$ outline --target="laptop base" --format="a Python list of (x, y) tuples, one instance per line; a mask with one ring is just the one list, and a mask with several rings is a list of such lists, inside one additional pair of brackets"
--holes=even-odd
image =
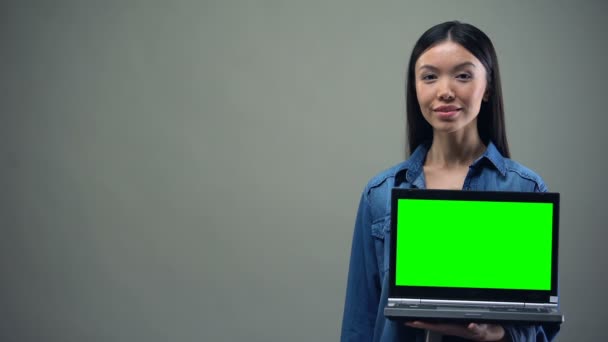
[(406, 321), (421, 321), (437, 323), (455, 322), (468, 323), (472, 322), (479, 323), (498, 323), (521, 324), (563, 323), (565, 317), (556, 309), (552, 309), (547, 312), (515, 311), (500, 310), (494, 311), (486, 309), (457, 309), (439, 307), (430, 309), (399, 307), (394, 306), (384, 308), (384, 314), (389, 320)]

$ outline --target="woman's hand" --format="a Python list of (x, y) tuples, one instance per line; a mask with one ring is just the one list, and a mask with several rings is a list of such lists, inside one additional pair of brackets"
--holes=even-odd
[(483, 324), (471, 323), (467, 325), (459, 324), (435, 323), (430, 323), (418, 321), (404, 323), (408, 326), (437, 332), (438, 332), (444, 335), (449, 335), (456, 336), (475, 341), (508, 341), (504, 328), (500, 325), (490, 324)]

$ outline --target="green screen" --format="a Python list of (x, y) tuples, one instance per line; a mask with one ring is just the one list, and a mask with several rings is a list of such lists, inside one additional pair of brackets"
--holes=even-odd
[(404, 199), (399, 199), (398, 203), (397, 220), (396, 263), (396, 285), (509, 289), (550, 290), (551, 278), (552, 214), (553, 207), (552, 203), (537, 203)]

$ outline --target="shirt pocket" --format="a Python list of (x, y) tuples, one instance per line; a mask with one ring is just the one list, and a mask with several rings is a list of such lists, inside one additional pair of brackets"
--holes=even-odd
[(372, 235), (374, 239), (374, 244), (378, 268), (381, 272), (382, 277), (383, 279), (389, 268), (390, 246), (390, 215), (383, 218), (372, 224)]

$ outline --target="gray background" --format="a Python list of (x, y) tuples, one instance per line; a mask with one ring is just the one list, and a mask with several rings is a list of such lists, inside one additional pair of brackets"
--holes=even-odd
[(494, 40), (501, 64), (512, 157), (540, 173), (553, 191), (562, 192), (561, 249), (561, 300), (566, 319), (559, 341), (606, 340), (606, 259), (605, 155), (607, 55), (605, 24), (607, 5), (601, 2), (511, 1), (424, 2), (384, 1), (236, 1), (194, 2), (66, 2), (1, 2), (0, 13), (0, 341), (327, 341), (338, 340), (354, 215), (360, 193), (369, 177), (403, 159), (404, 131), (404, 70), (414, 41), (427, 27), (454, 18), (475, 24)]

